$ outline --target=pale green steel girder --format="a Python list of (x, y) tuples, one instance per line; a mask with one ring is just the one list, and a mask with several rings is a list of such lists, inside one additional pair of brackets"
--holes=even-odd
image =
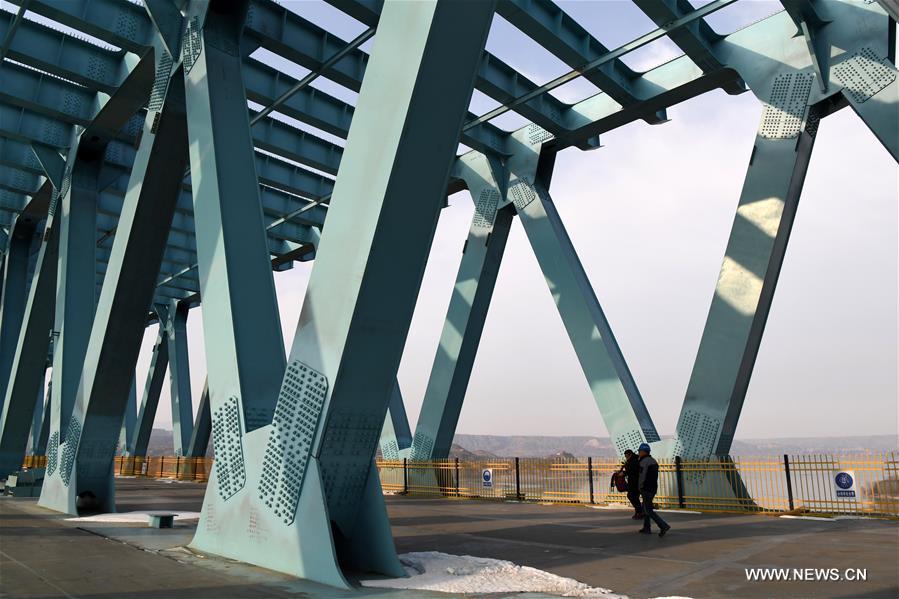
[(400, 387), (398, 380), (391, 393), (386, 417), (380, 435), (379, 442), (382, 458), (389, 460), (395, 460), (408, 457), (412, 446), (412, 437)]
[[(229, 13), (206, 12), (207, 2), (193, 1), (187, 18), (194, 41), (184, 49), (191, 171), (198, 174), (193, 188), (198, 264), (203, 302), (203, 327), (207, 355), (209, 394), (214, 427), (233, 400), (239, 407), (236, 417), (242, 434), (270, 423), (285, 365), (283, 343), (254, 168), (252, 146), (242, 76), (243, 64), (237, 47), (246, 5)], [(228, 468), (227, 460), (217, 461), (216, 470)]]
[(164, 324), (167, 319), (168, 306), (157, 305), (156, 309), (160, 323), (159, 330), (152, 349), (152, 355), (135, 425), (135, 435), (133, 447), (129, 455), (146, 456), (162, 388), (164, 384), (166, 371), (169, 364), (169, 358), (170, 348), (164, 328)]
[(49, 438), (50, 420), (52, 400), (52, 385), (48, 382), (46, 388), (42, 411), (42, 416), (40, 428), (40, 432), (37, 438), (37, 443), (32, 446), (32, 455), (41, 456), (46, 456), (46, 450)]
[[(65, 457), (54, 474), (48, 469), (40, 500), (41, 505), (67, 513), (75, 513), (77, 495), (91, 491), (101, 511), (115, 511), (112, 465), (150, 303), (156, 290), (156, 279), (187, 160), (187, 146), (183, 92), (179, 67), (169, 83), (171, 64), (166, 65), (165, 54), (157, 47), (145, 57), (150, 70), (132, 74), (135, 86), (143, 86), (144, 92), (134, 96), (145, 101), (152, 86), (154, 91), (151, 101), (159, 110), (147, 115), (129, 187), (118, 223), (107, 273), (104, 279), (91, 332), (65, 449)], [(137, 111), (142, 102), (135, 105), (123, 102), (114, 107), (129, 116)], [(160, 73), (154, 86), (154, 69)]]
[[(111, 96), (125, 79), (133, 66), (133, 57), (123, 56), (117, 52), (102, 49), (86, 41), (72, 36), (60, 35), (50, 27), (26, 19), (22, 21), (9, 48), (8, 57), (18, 62), (31, 66)], [(10, 26), (14, 15), (0, 11), (0, 35), (4, 35)]]
[(91, 329), (96, 303), (95, 276), (96, 270), (95, 247), (97, 220), (98, 178), (102, 156), (77, 152), (78, 143), (73, 136), (67, 159), (63, 185), (51, 209), (52, 226), (59, 229), (59, 265), (57, 271), (55, 315), (53, 331), (54, 343), (52, 378), (56, 399), (53, 403), (51, 419), (51, 437), (57, 434), (57, 444), (62, 444), (66, 439)]
[[(306, 296), (290, 362), (271, 428), (241, 437), (239, 456), (220, 462), (218, 447), (203, 514), (191, 547), (260, 564), (336, 586), (348, 587), (340, 567), (402, 575), (392, 542), (372, 460), (387, 407), (438, 214), (443, 202), (450, 168), (478, 62), (493, 13), (493, 3), (396, 2), (386, 6), (361, 91), (322, 240)], [(269, 533), (264, 544), (244, 534), (250, 516)], [(210, 370), (210, 392), (214, 428), (228, 412), (217, 417), (215, 380)], [(285, 442), (305, 428), (300, 446), (293, 450)], [(235, 460), (247, 465), (236, 477)], [(398, 226), (408, 234), (395, 235)]]
[(506, 201), (513, 203), (547, 283), (590, 388), (613, 442), (620, 455), (628, 448), (635, 449), (640, 443), (658, 441), (659, 437), (621, 350), (548, 191), (554, 157), (551, 149), (547, 151), (542, 146), (549, 141), (546, 134), (535, 129), (519, 136), (520, 150), (508, 161), (509, 179)]
[(50, 342), (49, 332), (53, 326), (59, 240), (59, 229), (51, 226), (45, 229), (35, 271), (34, 282), (30, 287), (24, 316), (19, 334), (0, 421), (0, 479), (21, 468), (26, 445), (33, 407), (33, 398), (44, 383), (41, 377), (46, 365), (46, 358)]
[(204, 457), (206, 454), (212, 429), (211, 411), (210, 410), (208, 385), (205, 380), (204, 383), (197, 414), (186, 455), (189, 457)]
[[(311, 70), (317, 70), (325, 60), (343, 47), (346, 42), (269, 0), (258, 0), (250, 4), (246, 37), (254, 39), (268, 49)], [(108, 0), (80, 0), (77, 4), (68, 0), (35, 0), (30, 9), (82, 30), (103, 40), (136, 53), (150, 43), (152, 31), (149, 21), (139, 8), (133, 4)], [(323, 74), (357, 92), (368, 57), (362, 51), (352, 53)], [(471, 147), (490, 152), (500, 151), (506, 133), (489, 123), (464, 135), (463, 141)], [(512, 71), (493, 57), (490, 63), (499, 65), (499, 71), (508, 74)], [(486, 83), (496, 89), (504, 89), (498, 81), (492, 81), (485, 76)], [(369, 20), (377, 21), (377, 12), (368, 12)], [(503, 93), (507, 95), (513, 90), (505, 89)], [(503, 75), (508, 82), (513, 78)]]
[[(668, 34), (672, 41), (695, 63), (706, 73), (722, 68), (722, 61), (716, 56), (715, 44), (723, 37), (713, 31), (711, 27), (702, 19), (683, 28), (678, 29)], [(635, 4), (660, 27), (691, 12), (693, 8), (689, 0), (634, 0)]]
[[(590, 34), (560, 7), (550, 0), (505, 0), (497, 4), (497, 13), (573, 68), (577, 68), (607, 53), (608, 49)], [(621, 105), (634, 104), (642, 99), (633, 88), (634, 81), (639, 75), (619, 59), (583, 75), (585, 79), (591, 82)], [(653, 121), (664, 121), (664, 115), (650, 115), (646, 118)], [(603, 10), (600, 4), (595, 10)]]
[(4, 257), (4, 277), (2, 281), (2, 299), (0, 299), (0, 410), (2, 410), (21, 328), (23, 322), (28, 295), (29, 282), (28, 265), (37, 225), (36, 219), (28, 215), (18, 215), (12, 227)]
[(130, 456), (134, 455), (135, 430), (136, 416), (136, 377), (133, 376), (119, 437), (118, 446), (121, 455)]
[[(42, 432), (41, 426), (44, 419), (44, 413), (45, 395), (43, 386), (40, 386), (36, 395), (32, 415), (32, 420), (25, 453), (28, 455), (44, 455), (35, 452), (39, 445)], [(45, 378), (46, 374), (47, 363), (45, 362), (44, 374), (41, 378)]]
[[(256, 152), (255, 156), (260, 184), (281, 189), (291, 194), (316, 199), (328, 195), (333, 187), (333, 181), (328, 178), (297, 167), (275, 157)], [(60, 143), (61, 135), (71, 129), (66, 125), (46, 116), (0, 103), (0, 137), (61, 147), (66, 147), (66, 143)], [(123, 176), (118, 183), (123, 192), (127, 174), (133, 161), (134, 148), (121, 142), (112, 141), (107, 149), (105, 166), (109, 166), (119, 169)], [(292, 139), (289, 126), (277, 126), (260, 130), (264, 132), (279, 131), (281, 139), (286, 141)], [(293, 141), (299, 145), (304, 138), (297, 136)], [(306, 162), (302, 155), (294, 154), (302, 162)], [(189, 184), (185, 189), (189, 191)]]
[[(820, 119), (845, 102), (836, 93), (848, 98), (863, 90), (864, 103), (893, 105), (892, 116), (876, 120), (882, 132), (896, 129), (899, 115), (895, 83), (895, 68), (888, 60), (888, 23), (878, 5), (835, 1), (823, 3), (829, 18), (831, 84), (815, 85), (817, 63), (803, 38), (793, 36), (797, 27), (788, 12), (780, 13), (759, 24), (769, 38), (790, 40), (776, 47), (750, 28), (734, 33), (718, 45), (721, 59), (736, 69), (765, 106), (717, 285), (678, 423), (676, 438), (661, 444), (658, 453), (700, 459), (729, 453), (770, 309)], [(859, 67), (865, 74), (855, 74)]]
[[(16, 168), (20, 168), (30, 173), (44, 174), (41, 164), (31, 150), (31, 145), (22, 141), (2, 137), (0, 140), (0, 164)], [(36, 190), (32, 188), (28, 193), (32, 193)]]
[(411, 458), (420, 460), (443, 459), (448, 457), (498, 274), (513, 216), (512, 208), (500, 209), (507, 182), (506, 170), (482, 154), (474, 152), (457, 159), (453, 173), (464, 180), (475, 203), (475, 211), (463, 249), (463, 253), (436, 354), (434, 359), (412, 445)]
[(191, 435), (193, 431), (193, 419), (186, 323), (189, 307), (189, 303), (170, 301), (164, 328), (169, 351), (169, 369), (171, 388), (171, 408), (173, 432), (174, 455), (179, 456), (185, 455), (190, 445)]

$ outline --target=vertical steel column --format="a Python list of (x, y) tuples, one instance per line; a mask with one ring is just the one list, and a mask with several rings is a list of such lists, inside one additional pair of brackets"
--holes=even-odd
[(407, 455), (412, 444), (412, 437), (398, 380), (391, 394), (387, 414), (380, 436), (379, 443), (383, 459), (395, 460)]
[(55, 396), (51, 414), (51, 446), (65, 443), (83, 367), (96, 305), (96, 232), (99, 171), (103, 161), (103, 153), (79, 152), (80, 136), (77, 132), (72, 137), (63, 184), (54, 216), (54, 227), (59, 227), (59, 263), (57, 274), (52, 378)]
[(2, 285), (2, 299), (0, 299), (0, 409), (2, 409), (14, 359), (20, 330), (24, 317), (29, 285), (28, 274), (31, 249), (36, 226), (34, 218), (24, 214), (17, 217), (11, 227), (6, 253), (3, 259), (4, 263), (3, 277), (0, 281)]
[[(675, 440), (663, 457), (680, 456), (687, 460), (707, 459), (711, 454), (728, 455), (756, 359), (792, 228), (819, 121), (816, 111), (806, 107), (814, 77), (812, 73), (786, 72), (769, 77), (759, 97), (768, 98), (744, 183), (720, 273), (677, 427)], [(796, 106), (802, 107), (794, 114), (786, 112)]]
[(165, 322), (171, 390), (171, 407), (173, 430), (174, 455), (182, 456), (189, 447), (193, 428), (193, 419), (186, 324), (189, 306), (186, 302), (172, 300), (167, 311), (168, 315)]
[(134, 456), (134, 450), (136, 414), (136, 377), (133, 376), (127, 403), (125, 408), (124, 417), (119, 438), (119, 449), (122, 455), (127, 456)]
[[(26, 455), (40, 455), (35, 453), (40, 440), (42, 423), (44, 419), (44, 411), (45, 396), (43, 386), (41, 386), (36, 394), (32, 416), (32, 422), (26, 450)], [(46, 376), (46, 366), (45, 368), (44, 376)]]
[[(199, 277), (203, 304), (203, 328), (207, 358), (209, 397), (213, 426), (225, 426), (226, 416), (237, 436), (271, 423), (285, 366), (284, 347), (260, 201), (242, 77), (240, 38), (248, 6), (246, 0), (227, 2), (190, 2), (187, 18), (188, 24), (182, 45), (185, 79), (190, 161)], [(216, 447), (216, 472), (228, 468), (224, 447)], [(243, 487), (245, 475), (238, 474), (233, 484)], [(242, 471), (243, 454), (234, 456)], [(216, 433), (213, 442), (225, 439)], [(232, 406), (238, 411), (232, 418)]]
[(202, 457), (206, 455), (212, 427), (209, 399), (208, 385), (205, 381), (201, 397), (200, 402), (187, 453), (187, 457)]
[(456, 160), (455, 173), (465, 181), (475, 203), (475, 212), (463, 250), (463, 254), (417, 425), (411, 453), (413, 460), (443, 459), (448, 457), (464, 399), (512, 222), (513, 212), (509, 209), (499, 210), (505, 184), (502, 174), (496, 171), (501, 168), (479, 153), (469, 153)]
[(59, 475), (46, 477), (39, 504), (68, 513), (76, 513), (76, 498), (89, 492), (96, 497), (95, 510), (115, 511), (113, 462), (146, 321), (147, 309), (151, 304), (170, 226), (180, 192), (186, 160), (187, 145), (183, 101), (183, 88), (177, 67), (173, 78), (171, 57), (157, 45), (153, 51), (144, 55), (104, 108), (104, 115), (105, 131), (115, 132), (150, 98), (149, 106), (123, 204), (91, 332), (69, 431), (65, 457), (59, 465)]
[[(25, 450), (34, 397), (43, 386), (41, 373), (45, 371), (51, 331), (53, 324), (57, 277), (59, 230), (53, 224), (52, 219), (48, 219), (39, 254), (33, 283), (29, 290), (24, 319), (21, 326), (0, 421), (0, 479), (20, 468)], [(47, 408), (46, 419), (52, 411), (52, 402)]]
[(510, 178), (509, 193), (541, 269), (608, 431), (619, 454), (644, 442), (659, 441), (658, 434), (620, 348), (548, 191), (554, 156), (551, 150), (543, 150), (542, 145), (552, 137), (540, 128), (533, 126), (519, 138), (519, 148), (509, 161)]
[(52, 398), (52, 385), (48, 381), (45, 398), (43, 405), (42, 418), (40, 432), (37, 443), (34, 450), (34, 455), (46, 455), (47, 446), (49, 434)]
[[(226, 390), (233, 398), (219, 398), (210, 355), (210, 386), (214, 427), (232, 437), (225, 460), (219, 450), (219, 431), (215, 430), (216, 464), (208, 485), (202, 518), (191, 546), (347, 589), (341, 567), (400, 576), (405, 572), (397, 559), (373, 460), (420, 285), (482, 50), (493, 14), (493, 2), (420, 2), (386, 2), (359, 96), (322, 238), (270, 430), (245, 435), (228, 420), (230, 413), (240, 417), (236, 380)], [(221, 268), (205, 275), (201, 256), (200, 280), (221, 285), (230, 273)], [(209, 294), (202, 289), (205, 319), (221, 331), (223, 314), (209, 314)], [(231, 364), (230, 378), (241, 370), (219, 353), (218, 368)], [(207, 334), (206, 347), (229, 346), (216, 341)], [(203, 52), (213, 56), (207, 30)], [(229, 237), (217, 231), (218, 248)], [(233, 131), (237, 111), (227, 124)], [(247, 534), (248, 527), (266, 534)], [(198, 254), (203, 245), (198, 229)], [(247, 286), (256, 295), (260, 286)], [(246, 238), (246, 222), (240, 232)]]
[(167, 308), (157, 305), (156, 309), (159, 322), (159, 331), (152, 350), (153, 354), (147, 376), (135, 426), (135, 435), (132, 455), (141, 456), (146, 456), (160, 396), (165, 379), (165, 375), (169, 361), (169, 345), (166, 338), (165, 327)]

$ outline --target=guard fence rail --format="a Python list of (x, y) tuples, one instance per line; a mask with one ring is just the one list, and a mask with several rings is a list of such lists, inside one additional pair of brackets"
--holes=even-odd
[[(888, 517), (899, 518), (899, 459), (894, 451), (886, 454), (848, 455), (786, 455), (775, 457), (724, 457), (701, 461), (674, 460), (660, 461), (659, 489), (655, 502), (661, 508), (730, 512), (799, 513)], [(579, 460), (556, 458), (499, 458), (480, 460), (450, 459), (428, 461), (398, 460), (377, 460), (382, 489), (388, 494), (479, 499), (605, 505), (628, 504), (626, 494), (616, 491), (611, 484), (612, 474), (620, 468), (621, 462), (614, 458), (590, 458)], [(207, 481), (213, 465), (213, 458), (154, 456), (116, 456), (114, 466), (116, 475), (200, 481)], [(42, 467), (47, 464), (45, 456), (27, 456), (24, 467)]]

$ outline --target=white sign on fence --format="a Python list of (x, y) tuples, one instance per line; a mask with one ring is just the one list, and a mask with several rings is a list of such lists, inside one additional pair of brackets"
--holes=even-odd
[(483, 487), (489, 488), (493, 486), (493, 474), (492, 469), (483, 469), (482, 474), (482, 479)]
[(834, 491), (836, 497), (841, 499), (850, 498), (857, 498), (855, 473), (853, 471), (843, 470), (838, 471), (834, 471), (832, 478)]

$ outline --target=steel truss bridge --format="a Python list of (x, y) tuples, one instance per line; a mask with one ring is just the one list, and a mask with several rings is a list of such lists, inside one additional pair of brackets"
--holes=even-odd
[[(645, 441), (659, 454), (697, 459), (727, 455), (757, 355), (820, 120), (847, 106), (899, 159), (899, 87), (894, 54), (897, 5), (891, 0), (783, 0), (783, 11), (724, 36), (703, 19), (737, 0), (716, 0), (695, 9), (688, 0), (633, 0), (659, 28), (614, 50), (606, 47), (550, 0), (449, 1), (325, 0), (368, 28), (349, 43), (271, 0), (12, 0), (0, 15), (0, 241), (3, 251), (0, 320), (0, 477), (19, 469), (26, 449), (49, 456), (40, 504), (72, 514), (89, 491), (104, 511), (114, 511), (113, 458), (120, 445), (127, 454), (144, 454), (167, 366), (171, 371), (175, 450), (180, 455), (203, 455), (211, 432), (216, 461), (192, 547), (346, 588), (345, 569), (401, 574), (372, 460), (379, 445), (385, 457), (444, 458), (452, 440), (510, 227), (517, 215), (532, 246), (606, 425), (619, 451)], [(661, 440), (548, 192), (555, 154), (564, 148), (595, 149), (602, 133), (637, 120), (664, 124), (668, 107), (714, 89), (754, 94), (765, 107), (674, 440)], [(468, 189), (476, 207), (417, 428), (410, 432), (395, 378), (437, 221), (449, 192)], [(483, 49), (495, 13), (573, 69), (540, 86)], [(291, 352), (284, 354), (272, 272), (315, 258)], [(193, 423), (185, 327), (188, 310), (201, 302), (208, 374), (197, 421)], [(684, 55), (644, 72), (631, 70), (621, 57), (666, 36)], [(135, 415), (135, 369), (144, 329), (157, 320), (160, 329), (139, 413)], [(601, 92), (569, 105), (548, 92), (581, 77)], [(250, 55), (259, 47), (311, 72), (300, 81)], [(319, 75), (359, 95), (354, 106), (309, 85)], [(468, 112), (474, 88), (500, 105), (484, 115)], [(491, 121), (510, 110), (530, 122), (514, 132), (501, 129)], [(52, 383), (45, 397), (43, 382), (49, 366)]]

